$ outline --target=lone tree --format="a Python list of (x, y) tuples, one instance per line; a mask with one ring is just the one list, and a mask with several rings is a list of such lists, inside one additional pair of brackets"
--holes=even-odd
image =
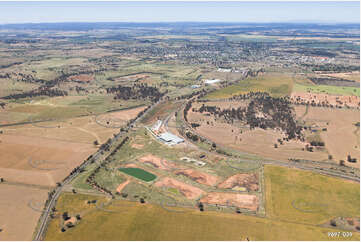
[(97, 141), (96, 139), (93, 143), (95, 144), (93, 145), (97, 145), (95, 146), (99, 145), (98, 139)]
[(198, 206), (200, 210), (200, 211), (204, 211), (204, 206), (202, 202), (199, 202)]
[(336, 221), (332, 219), (330, 222), (330, 225), (334, 227), (336, 227), (337, 226)]
[(67, 220), (70, 219), (69, 214), (68, 216), (68, 212), (64, 212), (62, 216), (63, 218), (63, 220)]

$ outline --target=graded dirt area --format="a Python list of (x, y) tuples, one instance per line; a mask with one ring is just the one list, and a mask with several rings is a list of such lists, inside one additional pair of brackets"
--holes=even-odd
[(48, 190), (42, 190), (26, 186), (17, 186), (4, 184), (0, 184), (0, 227), (3, 231), (0, 232), (0, 241), (19, 240), (32, 240), (32, 236), (44, 205), (44, 201), (46, 200), (48, 194)]
[(295, 108), (298, 117), (303, 116), (303, 119), (307, 124), (312, 125), (317, 129), (327, 128), (327, 131), (322, 131), (320, 134), (321, 139), (325, 142), (325, 146), (327, 150), (333, 157), (334, 162), (338, 163), (341, 160), (347, 160), (347, 154), (354, 158), (358, 158), (356, 163), (345, 162), (347, 165), (355, 167), (360, 167), (360, 158), (359, 154), (360, 150), (359, 137), (359, 128), (355, 124), (360, 121), (360, 111), (353, 109), (339, 109), (315, 107), (309, 107), (307, 113), (305, 113), (305, 108)]
[(121, 192), (124, 188), (126, 186), (130, 183), (130, 180), (126, 180), (126, 181), (120, 184), (119, 185), (116, 190), (118, 193), (122, 193)]
[(147, 155), (142, 157), (137, 160), (141, 161), (139, 162), (151, 164), (153, 166), (160, 169), (165, 170), (169, 170), (177, 167), (175, 164), (171, 163), (164, 159), (158, 157), (151, 154), (149, 154)]
[(246, 194), (232, 193), (210, 192), (212, 193), (209, 193), (205, 196), (200, 199), (200, 202), (207, 204), (229, 206), (234, 206), (236, 207), (248, 209), (253, 211), (257, 211), (258, 205), (258, 197), (255, 195)]
[(135, 144), (135, 143), (131, 145), (132, 148), (139, 149), (139, 150), (143, 148), (145, 146), (142, 144)]
[(186, 198), (191, 199), (195, 199), (201, 196), (204, 192), (204, 191), (198, 188), (184, 183), (174, 179), (172, 178), (166, 177), (155, 183), (155, 186), (160, 187), (169, 187), (178, 189)]
[(253, 191), (258, 191), (259, 187), (259, 182), (258, 175), (254, 173), (249, 174), (245, 173), (243, 174), (236, 174), (230, 177), (229, 177), (224, 181), (218, 185), (218, 188), (222, 188), (231, 189), (239, 187), (244, 187), (248, 189), (246, 190)]
[(198, 170), (189, 169), (185, 169), (183, 170), (179, 170), (174, 173), (177, 175), (183, 175), (201, 184), (207, 185), (209, 186), (213, 186), (217, 183), (219, 179), (217, 176), (211, 175), (207, 173), (196, 171)]

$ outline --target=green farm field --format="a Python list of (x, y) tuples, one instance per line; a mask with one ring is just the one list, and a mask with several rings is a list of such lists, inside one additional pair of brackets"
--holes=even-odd
[(315, 85), (301, 84), (295, 83), (293, 91), (296, 92), (306, 92), (317, 93), (332, 94), (336, 95), (353, 96), (360, 96), (360, 88), (354, 87), (331, 86), (329, 85)]
[(328, 222), (335, 217), (360, 217), (360, 184), (311, 172), (274, 166), (265, 166), (266, 204), (267, 217), (275, 220), (317, 225), (323, 224)]
[(293, 80), (291, 74), (270, 73), (266, 73), (266, 74), (259, 76), (255, 78), (248, 78), (239, 82), (238, 83), (219, 90), (213, 92), (205, 96), (204, 99), (217, 99), (228, 98), (236, 95), (245, 94), (252, 91), (255, 92), (259, 91), (262, 92), (268, 92), (272, 96), (277, 97), (286, 96), (290, 94), (292, 90), (293, 86)]
[[(86, 212), (81, 221), (73, 228), (69, 229), (65, 232), (61, 232), (59, 222), (57, 219), (51, 221), (45, 239), (49, 241), (58, 240), (149, 240), (246, 240), (246, 238), (253, 240), (328, 240), (327, 233), (331, 231), (337, 231), (333, 229), (299, 223), (295, 223), (280, 221), (272, 219), (241, 215), (207, 211), (201, 212), (195, 209), (176, 209), (184, 212), (171, 212), (166, 210), (159, 206), (148, 204), (140, 204), (139, 202), (115, 201), (111, 205), (104, 207), (113, 213), (95, 209), (95, 205), (89, 205), (85, 201), (95, 199), (104, 201), (99, 196), (87, 195), (79, 195), (66, 193), (61, 195), (57, 204), (57, 208), (60, 213), (68, 211), (71, 215), (83, 210)], [(359, 240), (359, 234), (355, 233), (349, 240)]]

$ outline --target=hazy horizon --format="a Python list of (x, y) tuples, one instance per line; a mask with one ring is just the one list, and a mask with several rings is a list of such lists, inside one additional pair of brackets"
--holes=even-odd
[(178, 22), (221, 23), (314, 23), (325, 24), (360, 23), (360, 2), (149, 2), (84, 2), (0, 2), (0, 24), (48, 23), (94, 23), (98, 22), (139, 23), (174, 23)]

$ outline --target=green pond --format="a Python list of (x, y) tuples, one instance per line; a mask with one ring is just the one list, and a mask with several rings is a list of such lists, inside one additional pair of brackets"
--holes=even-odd
[(144, 170), (139, 168), (119, 168), (119, 172), (120, 171), (127, 174), (142, 180), (148, 182), (153, 180), (156, 179), (156, 175), (155, 175)]

